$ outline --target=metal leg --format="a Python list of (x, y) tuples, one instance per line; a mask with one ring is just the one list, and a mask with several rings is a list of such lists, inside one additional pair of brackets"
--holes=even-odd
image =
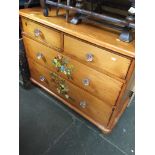
[[(123, 30), (120, 36), (120, 40), (125, 42), (129, 42), (133, 40), (133, 37), (131, 31), (131, 27), (130, 29), (127, 25)], [(128, 16), (126, 18), (127, 23), (134, 23), (135, 19), (135, 11), (134, 7), (130, 7), (130, 9), (128, 11)], [(131, 4), (134, 6), (134, 3)]]
[(43, 11), (44, 16), (48, 17), (48, 8), (44, 8)]
[[(66, 10), (66, 21), (69, 22), (69, 10)], [(67, 4), (69, 7), (70, 3), (70, 0), (67, 0)]]
[[(57, 17), (59, 12), (59, 7), (57, 7), (56, 13)], [(58, 3), (62, 2), (60, 1), (62, 0), (58, 0)]]
[(125, 27), (121, 33), (119, 37), (120, 40), (126, 42), (131, 42), (133, 40), (133, 36), (131, 30), (127, 27)]
[(70, 24), (71, 23), (75, 25), (76, 25), (80, 23), (81, 23), (81, 17), (80, 19), (81, 14), (77, 14), (75, 17), (70, 20)]
[[(80, 23), (81, 21), (80, 16), (82, 15), (79, 13), (78, 12), (75, 16), (70, 22), (75, 25)], [(80, 9), (82, 9), (84, 5), (84, 0), (76, 0), (76, 5), (75, 6)]]
[(48, 8), (45, 2), (47, 0), (40, 0), (40, 3), (43, 10), (43, 15), (47, 17), (48, 15)]

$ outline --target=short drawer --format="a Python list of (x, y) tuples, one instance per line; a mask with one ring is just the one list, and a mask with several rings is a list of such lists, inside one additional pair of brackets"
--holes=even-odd
[(97, 47), (88, 43), (82, 41), (78, 39), (65, 35), (64, 38), (64, 52), (69, 55), (75, 58), (76, 59), (81, 61), (89, 66), (93, 67), (104, 73), (107, 72), (107, 74), (110, 73), (122, 79), (125, 79), (131, 62), (131, 60), (127, 58), (121, 56), (108, 51)]
[(22, 24), (24, 33), (25, 33), (38, 40), (43, 42), (51, 47), (58, 49), (62, 48), (61, 47), (61, 37), (60, 32), (51, 28), (45, 27), (41, 25), (40, 24), (24, 18), (22, 18)]
[[(26, 50), (27, 56), (31, 58), (40, 64), (55, 72), (58, 72), (59, 75), (75, 84), (95, 96), (107, 103), (114, 105), (117, 99), (122, 87), (123, 83), (112, 78), (93, 69), (77, 61), (59, 53), (33, 40), (26, 37), (23, 37), (24, 42)], [(61, 71), (61, 66), (63, 70), (63, 66), (62, 64), (59, 68), (55, 66), (57, 65), (52, 64), (56, 57), (60, 57), (65, 61), (69, 64), (67, 64), (68, 68), (72, 67), (72, 69), (70, 72), (69, 77), (64, 73), (66, 72)]]
[(56, 74), (55, 72), (52, 72), (38, 64), (33, 61), (34, 60), (28, 59), (29, 64), (31, 73), (31, 77), (49, 89), (56, 94), (63, 98), (69, 103), (71, 104), (86, 115), (88, 116), (99, 123), (106, 126), (108, 122), (112, 112), (112, 107), (108, 105), (102, 101), (91, 95), (85, 91), (72, 84), (66, 80), (62, 79), (61, 77), (57, 76), (54, 79), (52, 75), (53, 74), (57, 75)]

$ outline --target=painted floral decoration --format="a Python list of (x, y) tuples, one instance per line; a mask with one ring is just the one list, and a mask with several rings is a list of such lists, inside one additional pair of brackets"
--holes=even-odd
[(54, 80), (57, 85), (57, 92), (60, 94), (65, 96), (65, 98), (69, 99), (70, 98), (68, 94), (69, 89), (68, 88), (68, 87), (65, 82), (65, 80), (64, 80), (55, 73), (51, 73), (52, 80)]
[(68, 79), (72, 79), (72, 74), (74, 66), (73, 65), (69, 65), (68, 62), (68, 60), (62, 56), (60, 55), (59, 55), (52, 60), (52, 64), (56, 67), (58, 72), (61, 72), (65, 74), (68, 78)]

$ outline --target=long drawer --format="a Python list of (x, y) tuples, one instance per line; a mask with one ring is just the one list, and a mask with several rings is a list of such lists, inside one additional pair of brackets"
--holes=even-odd
[(102, 72), (106, 72), (114, 75), (122, 79), (125, 79), (131, 62), (131, 60), (122, 56), (115, 54), (104, 49), (102, 49), (90, 44), (77, 39), (66, 35), (64, 37), (64, 52), (76, 59), (81, 61), (89, 66), (93, 67), (97, 69)]
[(61, 77), (62, 77), (69, 80), (83, 89), (86, 90), (95, 96), (107, 103), (114, 105), (116, 101), (120, 91), (123, 84), (120, 82), (112, 78), (93, 69), (76, 61), (53, 50), (33, 40), (23, 36), (25, 46), (27, 53), (27, 55), (38, 63), (42, 65), (55, 72), (57, 72), (59, 68), (52, 64), (52, 61), (56, 59), (56, 57), (61, 56), (65, 60), (68, 62), (68, 69), (71, 65), (72, 67), (69, 78), (64, 71), (63, 73), (60, 69), (58, 73)]
[(100, 100), (74, 85), (66, 80), (63, 79), (54, 72), (52, 72), (40, 65), (36, 63), (30, 58), (28, 58), (29, 65), (31, 74), (31, 78), (35, 80), (43, 85), (49, 89), (56, 94), (60, 96), (66, 100), (67, 102), (71, 104), (86, 115), (96, 121), (102, 125), (106, 126), (108, 122), (112, 112), (112, 106), (110, 106), (106, 104)]
[(25, 33), (30, 36), (35, 38), (36, 39), (45, 43), (51, 47), (58, 49), (62, 48), (61, 47), (61, 36), (60, 32), (51, 28), (46, 27), (32, 21), (28, 19), (22, 18), (22, 24), (24, 33)]

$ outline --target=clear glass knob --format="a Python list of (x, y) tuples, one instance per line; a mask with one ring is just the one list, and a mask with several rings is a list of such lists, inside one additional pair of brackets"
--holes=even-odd
[(82, 82), (84, 86), (89, 86), (90, 82), (90, 80), (86, 78), (87, 79), (83, 79)]
[(81, 100), (80, 105), (82, 108), (86, 108), (86, 104), (87, 106), (86, 101), (82, 101)]
[(38, 29), (35, 29), (34, 31), (34, 35), (37, 37), (39, 37), (41, 33), (42, 32)]
[(86, 56), (86, 61), (88, 62), (92, 62), (94, 57), (92, 53), (87, 53)]
[(36, 56), (38, 60), (39, 60), (43, 58), (43, 54), (41, 53), (37, 53), (37, 55)]
[(41, 82), (45, 81), (45, 77), (41, 75), (40, 77), (40, 81), (43, 81)]

